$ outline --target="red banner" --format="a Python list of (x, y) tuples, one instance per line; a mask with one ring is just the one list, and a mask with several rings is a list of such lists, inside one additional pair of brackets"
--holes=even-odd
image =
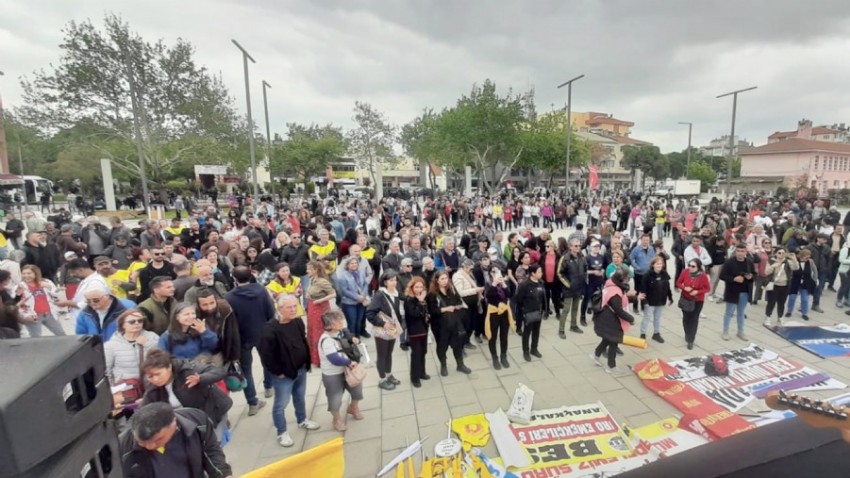
[(755, 428), (755, 426), (736, 414), (719, 405), (703, 394), (683, 382), (676, 380), (669, 380), (663, 377), (678, 372), (675, 368), (661, 360), (657, 359), (643, 362), (634, 366), (634, 370), (645, 386), (656, 393), (685, 414), (682, 422), (692, 431), (713, 440), (723, 438)]

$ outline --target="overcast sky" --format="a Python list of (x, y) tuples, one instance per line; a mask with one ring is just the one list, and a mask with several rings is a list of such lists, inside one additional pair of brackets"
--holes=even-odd
[(656, 143), (664, 152), (685, 149), (688, 129), (677, 121), (694, 122), (693, 144), (699, 146), (730, 131), (732, 98), (715, 99), (720, 93), (756, 85), (760, 88), (740, 95), (736, 132), (759, 145), (775, 130), (794, 129), (799, 118), (809, 118), (816, 124), (850, 122), (850, 1), (681, 1), (606, 0), (602, 1), (459, 1), (397, 0), (351, 1), (199, 0), (127, 2), (119, 1), (2, 0), (0, 22), (0, 93), (7, 108), (21, 104), (19, 78), (60, 58), (61, 28), (70, 20), (101, 20), (106, 12), (118, 13), (147, 40), (185, 38), (196, 46), (198, 62), (222, 75), (241, 112), (246, 109), (241, 54), (229, 41), (235, 37), (258, 61), (250, 67), (254, 115), (262, 114), (261, 80), (268, 80), (272, 131), (283, 132), (285, 122), (332, 122), (350, 128), (354, 100), (368, 101), (399, 126), (411, 120), (427, 107), (438, 109), (451, 105), (475, 83), (491, 77), (502, 90), (535, 88), (538, 112), (565, 105), (566, 93), (558, 84), (582, 73), (587, 76), (573, 85), (573, 111), (602, 111), (635, 123), (632, 137)]

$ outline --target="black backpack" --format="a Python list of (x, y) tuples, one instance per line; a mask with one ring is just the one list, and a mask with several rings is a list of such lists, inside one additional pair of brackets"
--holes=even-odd
[(594, 315), (600, 312), (602, 308), (603, 288), (597, 288), (591, 296), (589, 306), (589, 311)]

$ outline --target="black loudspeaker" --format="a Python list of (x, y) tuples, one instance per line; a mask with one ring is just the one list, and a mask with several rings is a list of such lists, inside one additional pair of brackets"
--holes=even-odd
[(117, 433), (113, 422), (106, 420), (86, 432), (70, 444), (34, 467), (14, 477), (16, 478), (123, 478), (121, 459)]
[(796, 478), (800, 477), (843, 478), (850, 476), (850, 445), (842, 440), (839, 431), (835, 429), (819, 429), (810, 427), (798, 418), (784, 420), (704, 445), (616, 476), (626, 478), (686, 477), (691, 478)]
[(107, 418), (112, 408), (112, 400), (109, 384), (105, 376), (105, 366), (102, 341), (99, 336), (69, 336), (4, 340), (0, 340), (0, 432), (0, 478), (15, 476), (26, 471), (55, 454)]

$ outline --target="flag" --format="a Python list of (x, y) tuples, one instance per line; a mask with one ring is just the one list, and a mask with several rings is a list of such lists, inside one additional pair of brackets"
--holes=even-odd
[(303, 452), (255, 470), (244, 475), (243, 478), (276, 478), (285, 476), (304, 477), (343, 478), (344, 472), (343, 437), (338, 437)]
[(597, 190), (599, 185), (598, 168), (597, 164), (591, 164), (589, 168), (589, 188), (592, 190)]

